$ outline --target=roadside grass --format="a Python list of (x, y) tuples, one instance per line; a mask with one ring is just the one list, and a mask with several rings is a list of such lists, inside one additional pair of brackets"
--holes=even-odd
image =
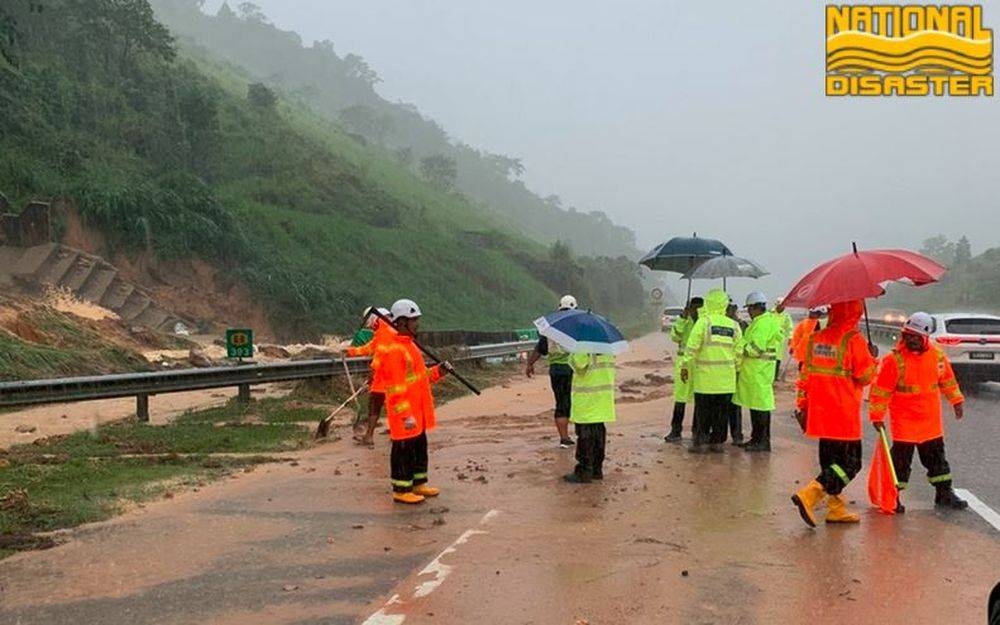
[(311, 404), (295, 399), (287, 398), (265, 398), (245, 404), (231, 402), (223, 406), (205, 410), (188, 412), (178, 417), (174, 423), (183, 424), (216, 423), (224, 422), (232, 424), (260, 422), (273, 424), (318, 422), (329, 413), (328, 407)]
[[(298, 451), (311, 445), (311, 430), (293, 422), (315, 420), (327, 411), (314, 407), (286, 406), (286, 402), (266, 400), (245, 407), (234, 403), (224, 407), (185, 414), (177, 422), (163, 426), (153, 426), (130, 420), (108, 424), (97, 428), (16, 446), (0, 454), (0, 557), (25, 549), (47, 548), (56, 544), (52, 537), (40, 533), (108, 519), (133, 504), (172, 495), (174, 489), (202, 485), (240, 470), (251, 470), (254, 465), (280, 460), (270, 454)], [(267, 420), (256, 423), (246, 422), (246, 417), (263, 405)]]

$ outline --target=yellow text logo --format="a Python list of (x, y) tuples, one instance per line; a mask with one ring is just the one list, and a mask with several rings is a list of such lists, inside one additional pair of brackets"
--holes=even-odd
[(982, 6), (975, 5), (919, 6), (915, 5), (827, 5), (826, 10), (826, 95), (831, 96), (943, 96), (993, 96), (993, 31), (984, 27)]

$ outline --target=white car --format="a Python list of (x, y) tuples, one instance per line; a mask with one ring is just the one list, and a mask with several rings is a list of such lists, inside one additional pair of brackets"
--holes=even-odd
[(983, 382), (1000, 382), (1000, 317), (975, 313), (949, 313), (931, 315), (934, 321), (934, 327), (931, 337), (940, 347), (950, 360), (963, 391), (973, 392), (977, 384)]

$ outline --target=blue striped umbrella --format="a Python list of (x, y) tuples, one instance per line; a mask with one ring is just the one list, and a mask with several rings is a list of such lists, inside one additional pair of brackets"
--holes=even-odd
[(614, 355), (618, 355), (628, 350), (628, 344), (619, 330), (603, 317), (589, 311), (577, 310), (555, 311), (535, 320), (534, 323), (540, 334), (557, 343), (567, 351), (574, 353), (592, 353)]

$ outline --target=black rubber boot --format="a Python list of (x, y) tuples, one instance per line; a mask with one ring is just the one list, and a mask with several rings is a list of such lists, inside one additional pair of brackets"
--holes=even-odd
[(586, 476), (574, 472), (564, 476), (564, 480), (569, 483), (581, 484), (588, 483), (592, 481), (590, 477)]
[(951, 482), (947, 482), (935, 485), (937, 491), (935, 498), (935, 506), (958, 510), (964, 509), (968, 507), (968, 503), (964, 500), (958, 497), (954, 491)]

